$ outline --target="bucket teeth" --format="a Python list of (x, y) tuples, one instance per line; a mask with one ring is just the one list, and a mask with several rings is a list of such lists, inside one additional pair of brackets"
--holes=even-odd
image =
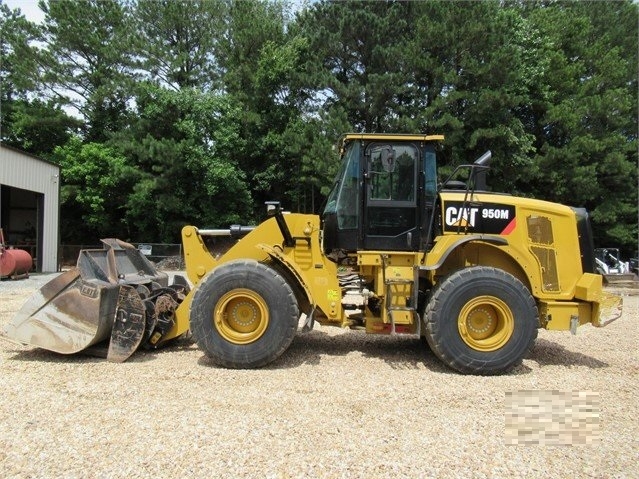
[(130, 286), (121, 286), (119, 293), (117, 306), (109, 343), (109, 347), (107, 355), (107, 360), (111, 362), (122, 362), (129, 358), (137, 349), (143, 338), (145, 330), (145, 306), (136, 289)]

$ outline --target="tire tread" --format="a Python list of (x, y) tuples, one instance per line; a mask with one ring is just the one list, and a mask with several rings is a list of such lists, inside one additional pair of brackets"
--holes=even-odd
[[(191, 330), (198, 347), (216, 364), (223, 367), (233, 369), (246, 369), (262, 367), (270, 363), (282, 355), (290, 345), (297, 331), (297, 317), (299, 312), (296, 298), (291, 288), (283, 277), (273, 269), (255, 260), (244, 259), (230, 262), (220, 266), (207, 275), (197, 287), (192, 300), (190, 316)], [(246, 287), (250, 287), (251, 278), (258, 276), (266, 276), (278, 293), (278, 304), (284, 305), (284, 310), (292, 313), (290, 318), (281, 318), (285, 323), (282, 330), (282, 339), (278, 344), (277, 348), (261, 358), (253, 360), (231, 359), (216, 348), (210, 335), (210, 313), (208, 309), (208, 299), (217, 286), (220, 279), (229, 274), (238, 274), (238, 271), (246, 272)], [(271, 321), (275, 320), (272, 316)]]
[[(509, 283), (516, 282), (517, 286), (523, 293), (525, 289), (525, 308), (537, 316), (537, 306), (533, 297), (525, 286), (513, 276), (500, 269), (492, 267), (472, 267), (456, 271), (440, 282), (433, 292), (431, 299), (427, 305), (424, 314), (426, 336), (428, 344), (437, 357), (446, 365), (462, 373), (480, 375), (492, 375), (501, 374), (508, 371), (522, 362), (523, 358), (527, 356), (532, 348), (537, 337), (538, 330), (536, 326), (526, 340), (526, 344), (519, 352), (519, 358), (503, 367), (495, 366), (487, 367), (486, 362), (482, 361), (467, 362), (451, 354), (446, 344), (447, 338), (440, 332), (441, 326), (436, 319), (437, 313), (444, 308), (446, 301), (460, 284), (475, 281), (479, 270), (492, 278)], [(457, 321), (457, 318), (450, 318), (451, 321)]]

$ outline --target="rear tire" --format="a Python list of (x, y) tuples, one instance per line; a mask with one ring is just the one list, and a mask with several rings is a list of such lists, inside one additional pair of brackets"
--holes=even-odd
[(193, 337), (200, 349), (218, 365), (229, 368), (256, 368), (266, 365), (279, 357), (290, 345), (296, 333), (299, 314), (298, 305), (292, 290), (283, 277), (272, 269), (256, 261), (247, 260), (229, 262), (217, 268), (198, 285), (191, 304), (190, 324)]
[(472, 267), (458, 271), (441, 281), (434, 291), (424, 315), (427, 342), (434, 353), (448, 366), (462, 373), (489, 375), (503, 373), (520, 363), (530, 350), (537, 336), (538, 312), (536, 304), (528, 289), (515, 277), (501, 270), (487, 267)]

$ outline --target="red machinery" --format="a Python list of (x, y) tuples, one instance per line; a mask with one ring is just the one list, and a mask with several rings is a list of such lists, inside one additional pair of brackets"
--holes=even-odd
[(31, 269), (33, 264), (33, 260), (30, 254), (24, 250), (9, 248), (6, 246), (2, 229), (0, 229), (0, 278), (9, 277), (13, 279), (28, 277), (28, 273)]

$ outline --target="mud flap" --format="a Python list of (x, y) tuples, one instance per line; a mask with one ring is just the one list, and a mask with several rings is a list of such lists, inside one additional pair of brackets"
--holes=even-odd
[(136, 351), (144, 336), (146, 319), (145, 314), (145, 306), (140, 296), (134, 287), (123, 285), (120, 286), (114, 320), (109, 345), (107, 356), (107, 360), (111, 362), (123, 362), (127, 359)]

